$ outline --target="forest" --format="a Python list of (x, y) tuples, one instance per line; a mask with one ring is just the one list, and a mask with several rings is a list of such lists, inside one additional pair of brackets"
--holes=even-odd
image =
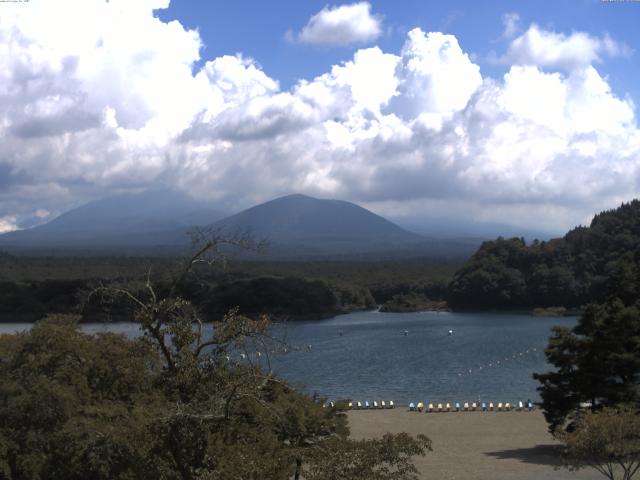
[(626, 302), (631, 302), (638, 298), (638, 280), (640, 276), (640, 201), (634, 200), (615, 209), (603, 212), (595, 216), (588, 227), (581, 226), (569, 231), (564, 237), (545, 241), (534, 241), (528, 245), (523, 239), (515, 238), (509, 239), (499, 238), (495, 241), (485, 242), (466, 264), (456, 272), (449, 286), (447, 300), (454, 309), (517, 309), (541, 307), (582, 307), (592, 302), (601, 303), (613, 295)]
[[(442, 300), (446, 295), (447, 283), (460, 264), (420, 259), (371, 262), (307, 261), (272, 262), (229, 260), (227, 264), (215, 269), (200, 269), (197, 275), (181, 285), (181, 295), (198, 305), (207, 318), (218, 319), (232, 307), (239, 306), (242, 313), (247, 315), (268, 314), (274, 321), (324, 318), (359, 310), (368, 310), (392, 300), (394, 296), (411, 294), (411, 298), (431, 298)], [(181, 261), (177, 258), (137, 257), (25, 257), (2, 253), (0, 257), (0, 321), (35, 321), (47, 313), (80, 314), (83, 321), (123, 318), (127, 314), (120, 305), (111, 305), (109, 311), (95, 305), (82, 304), (82, 293), (101, 282), (116, 281), (140, 289), (142, 281), (150, 271), (158, 281), (158, 288), (166, 287)]]

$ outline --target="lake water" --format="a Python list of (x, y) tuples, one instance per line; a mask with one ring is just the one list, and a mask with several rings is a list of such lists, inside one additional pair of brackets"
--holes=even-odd
[[(544, 351), (553, 325), (574, 326), (577, 318), (556, 318), (509, 314), (442, 313), (434, 312), (404, 313), (359, 312), (320, 321), (292, 322), (274, 327), (276, 335), (286, 335), (289, 344), (299, 348), (273, 359), (272, 364), (276, 372), (311, 393), (316, 392), (330, 399), (350, 398), (354, 400), (394, 400), (398, 405), (413, 402), (514, 401), (539, 398), (536, 389), (538, 383), (532, 379), (532, 373), (546, 371), (551, 367), (545, 362)], [(81, 327), (89, 333), (110, 330), (133, 336), (139, 334), (138, 326), (130, 323), (88, 324)], [(29, 324), (0, 324), (0, 334), (29, 328)]]

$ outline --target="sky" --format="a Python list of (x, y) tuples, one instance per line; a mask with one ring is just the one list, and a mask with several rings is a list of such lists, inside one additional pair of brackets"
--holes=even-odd
[(640, 196), (640, 129), (637, 122), (640, 99), (640, 1), (559, 0), (549, 1), (385, 1), (330, 3), (314, 1), (78, 0), (0, 2), (0, 233), (46, 222), (64, 211), (99, 197), (163, 186), (178, 189), (232, 212), (291, 192), (352, 201), (392, 218), (413, 221), (436, 217), (501, 223), (557, 233), (587, 222), (593, 214)]

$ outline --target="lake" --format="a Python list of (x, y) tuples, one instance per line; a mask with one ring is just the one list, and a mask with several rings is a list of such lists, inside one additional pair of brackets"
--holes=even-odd
[[(535, 317), (517, 314), (492, 314), (435, 312), (403, 313), (359, 312), (319, 321), (302, 321), (273, 326), (275, 335), (285, 335), (293, 351), (273, 358), (272, 365), (277, 373), (311, 393), (316, 392), (330, 399), (350, 398), (354, 400), (393, 400), (398, 404), (420, 401), (430, 402), (499, 401), (504, 402), (539, 398), (536, 389), (538, 383), (531, 378), (532, 373), (546, 371), (550, 368), (543, 354), (553, 325), (572, 327), (577, 322), (575, 317)], [(123, 333), (132, 336), (139, 334), (138, 325), (130, 323), (85, 324), (83, 330), (90, 333), (107, 330)], [(0, 334), (29, 328), (29, 324), (0, 324)]]

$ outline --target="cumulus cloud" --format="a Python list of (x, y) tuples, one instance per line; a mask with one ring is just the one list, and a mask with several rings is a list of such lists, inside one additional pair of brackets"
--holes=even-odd
[(321, 45), (345, 45), (368, 42), (374, 40), (382, 33), (382, 17), (371, 13), (371, 4), (367, 2), (358, 2), (353, 4), (330, 7), (326, 6), (319, 12), (311, 17), (308, 22), (296, 36), (290, 33), (290, 37), (305, 43)]
[[(533, 65), (555, 69), (563, 69), (568, 70), (582, 67), (602, 61), (602, 56), (627, 56), (631, 54), (631, 49), (627, 45), (615, 41), (608, 34), (600, 37), (590, 35), (585, 32), (574, 32), (568, 35), (542, 29), (533, 23), (527, 31), (513, 40), (506, 54), (501, 60), (506, 64)], [(515, 33), (512, 22), (512, 18), (508, 16), (505, 32)]]
[(0, 218), (0, 234), (10, 232), (15, 230), (18, 228), (17, 224), (17, 220), (16, 216), (5, 216)]
[[(594, 66), (601, 57), (623, 47), (612, 39), (551, 33), (532, 27), (512, 41), (504, 57), (514, 60), (502, 78), (485, 77), (455, 36), (413, 29), (398, 52), (386, 52), (377, 47), (362, 49), (327, 72), (283, 90), (254, 60), (238, 55), (208, 59), (201, 68), (194, 68), (202, 47), (199, 35), (174, 21), (166, 24), (153, 15), (153, 9), (166, 7), (167, 1), (68, 0), (68, 7), (79, 14), (72, 21), (60, 7), (43, 0), (32, 0), (28, 8), (7, 3), (0, 25), (0, 228), (11, 229), (36, 223), (91, 196), (165, 183), (240, 209), (291, 191), (354, 200), (391, 214), (415, 215), (438, 207), (438, 212), (561, 230), (592, 213), (640, 193), (640, 134), (633, 102), (613, 92), (604, 75)], [(578, 52), (592, 54), (577, 62)]]
[(443, 119), (464, 108), (472, 95), (482, 83), (479, 67), (470, 61), (469, 56), (462, 51), (455, 36), (434, 32), (426, 34), (421, 29), (414, 29), (408, 33), (408, 38), (402, 49), (398, 74), (401, 80), (400, 93), (395, 100), (394, 107), (403, 117), (412, 119), (419, 116), (428, 121), (439, 125)]

